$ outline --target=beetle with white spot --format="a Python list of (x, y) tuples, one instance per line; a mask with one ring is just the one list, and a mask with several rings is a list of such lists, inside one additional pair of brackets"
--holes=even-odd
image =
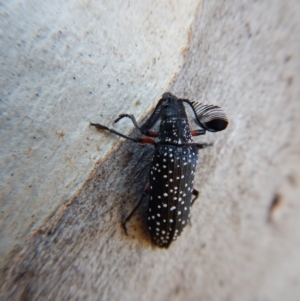
[[(152, 144), (155, 146), (150, 172), (150, 182), (147, 186), (139, 201), (133, 210), (122, 223), (127, 234), (126, 224), (130, 219), (133, 214), (140, 205), (146, 195), (150, 194), (148, 210), (148, 230), (153, 241), (157, 246), (167, 248), (180, 235), (190, 218), (190, 210), (199, 193), (193, 187), (194, 175), (198, 158), (198, 149), (202, 149), (212, 144), (204, 143), (196, 143), (192, 140), (192, 136), (204, 135), (206, 131), (215, 132), (224, 130), (228, 124), (227, 118), (223, 111), (218, 106), (210, 105), (205, 105), (185, 99), (178, 98), (170, 93), (164, 93), (151, 116), (146, 121), (142, 126), (139, 126), (133, 115), (124, 114), (120, 115), (116, 122), (125, 117), (130, 118), (135, 125), (145, 137), (138, 138), (134, 138), (127, 136), (107, 127), (97, 123), (90, 124), (100, 130), (107, 130), (117, 135), (137, 143)], [(189, 105), (193, 112), (198, 129), (194, 130), (190, 129), (185, 109), (184, 104)], [(150, 129), (155, 126), (155, 124), (160, 121), (158, 133)]]

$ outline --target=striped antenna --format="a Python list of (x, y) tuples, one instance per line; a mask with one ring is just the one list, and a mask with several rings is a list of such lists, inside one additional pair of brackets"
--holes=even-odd
[(225, 114), (222, 109), (218, 106), (212, 105), (204, 105), (200, 103), (196, 102), (190, 102), (190, 103), (194, 110), (196, 117), (197, 122), (207, 130), (213, 132), (220, 131), (224, 130), (227, 126), (228, 124), (228, 120)]

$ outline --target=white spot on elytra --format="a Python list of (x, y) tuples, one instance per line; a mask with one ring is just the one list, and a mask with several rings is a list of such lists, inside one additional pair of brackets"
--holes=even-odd
[(164, 196), (167, 197), (169, 195), (166, 193), (164, 193)]
[(176, 209), (175, 205), (174, 207), (173, 205), (170, 209), (170, 211), (172, 211)]
[[(172, 223), (173, 223), (173, 219), (169, 219), (169, 222)], [(170, 229), (171, 231), (171, 228)]]

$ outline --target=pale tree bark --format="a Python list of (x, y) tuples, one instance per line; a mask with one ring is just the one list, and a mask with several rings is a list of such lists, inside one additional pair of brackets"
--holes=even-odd
[[(194, 185), (201, 195), (192, 208), (191, 224), (167, 250), (152, 246), (145, 224), (146, 200), (128, 224), (129, 237), (125, 235), (120, 224), (121, 218), (131, 210), (143, 191), (148, 179), (149, 166), (153, 148), (128, 142), (117, 144), (121, 139), (88, 128), (83, 122), (100, 122), (110, 126), (119, 113), (134, 113), (141, 120), (165, 91), (161, 91), (150, 101), (142, 98), (147, 94), (136, 92), (144, 88), (141, 84), (135, 87), (135, 95), (143, 95), (129, 107), (103, 106), (100, 114), (90, 114), (87, 120), (75, 121), (85, 128), (84, 135), (92, 137), (88, 143), (96, 147), (98, 138), (102, 139), (99, 148), (110, 142), (110, 147), (99, 159), (92, 173), (86, 177), (71, 198), (62, 205), (49, 221), (41, 221), (12, 256), (13, 262), (8, 265), (2, 288), (2, 300), (251, 300), (300, 300), (300, 136), (298, 132), (300, 120), (300, 25), (300, 7), (298, 1), (204, 1), (194, 6), (195, 16), (184, 61), (170, 89), (175, 95), (204, 103), (221, 105), (231, 122), (225, 131), (200, 137), (197, 141), (214, 143), (213, 147), (201, 151)], [(117, 93), (118, 86), (112, 87), (119, 98), (115, 102), (122, 102), (122, 96)], [(151, 72), (148, 80), (151, 88), (155, 74)], [(166, 31), (161, 38), (161, 44), (168, 34), (177, 35)], [(163, 15), (168, 15), (168, 7), (162, 7)], [(138, 109), (145, 101), (144, 114)], [(164, 49), (171, 57), (173, 49)], [(135, 60), (146, 60), (141, 54)], [(115, 128), (121, 131), (125, 122)], [(136, 73), (133, 80), (138, 81), (140, 76)], [(59, 166), (54, 166), (59, 177)]]

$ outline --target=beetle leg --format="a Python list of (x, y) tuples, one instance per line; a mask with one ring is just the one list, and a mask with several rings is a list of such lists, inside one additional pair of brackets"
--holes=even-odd
[(131, 120), (136, 128), (139, 129), (142, 134), (152, 137), (158, 137), (158, 133), (154, 131), (150, 130), (147, 131), (142, 133), (141, 130), (141, 129), (138, 124), (134, 116), (130, 114), (122, 114), (113, 122), (116, 123), (123, 118), (127, 117), (127, 118), (131, 119)]
[[(195, 189), (192, 190), (192, 195), (194, 195), (194, 197), (191, 201), (191, 206), (193, 205), (196, 200), (199, 196), (199, 191), (198, 191)], [(190, 217), (188, 220), (188, 224), (191, 226), (192, 225)]]
[(204, 149), (205, 148), (213, 145), (213, 143), (184, 143), (181, 145), (194, 146), (195, 146), (201, 149)]
[(190, 132), (191, 134), (191, 136), (195, 136), (204, 135), (206, 131), (203, 129), (199, 129), (201, 130), (194, 130)]
[(139, 139), (135, 138), (132, 138), (116, 131), (100, 124), (96, 123), (90, 123), (91, 126), (95, 126), (98, 130), (107, 130), (112, 133), (124, 138), (135, 142), (139, 142)]
[(126, 224), (128, 222), (129, 222), (132, 216), (139, 207), (141, 205), (142, 201), (147, 194), (149, 194), (150, 188), (150, 183), (148, 183), (140, 199), (134, 208), (131, 212), (125, 219), (126, 220), (122, 221), (122, 226), (126, 235), (128, 235)]
[(130, 119), (131, 119), (132, 123), (133, 121), (134, 126), (140, 130), (140, 128), (135, 118), (132, 114), (120, 114), (118, 118), (113, 122), (116, 123), (122, 119), (126, 117)]
[(191, 207), (193, 205), (196, 200), (199, 196), (199, 191), (198, 191), (195, 189), (193, 189), (192, 193), (195, 197), (191, 200)]
[(154, 144), (155, 146), (156, 142), (156, 141), (153, 140), (153, 139), (145, 137), (140, 138), (138, 140), (140, 141), (138, 141), (139, 143), (148, 144)]
[(156, 144), (156, 143), (153, 139), (147, 138), (133, 138), (125, 135), (121, 133), (107, 127), (97, 123), (90, 123), (91, 126), (95, 126), (98, 130), (106, 130), (110, 132), (119, 136), (137, 143), (150, 144)]
[(151, 137), (157, 137), (160, 135), (156, 132), (151, 130), (149, 130), (143, 134)]
[(199, 148), (202, 149), (204, 149), (205, 148), (213, 145), (213, 143), (195, 143), (194, 145)]

